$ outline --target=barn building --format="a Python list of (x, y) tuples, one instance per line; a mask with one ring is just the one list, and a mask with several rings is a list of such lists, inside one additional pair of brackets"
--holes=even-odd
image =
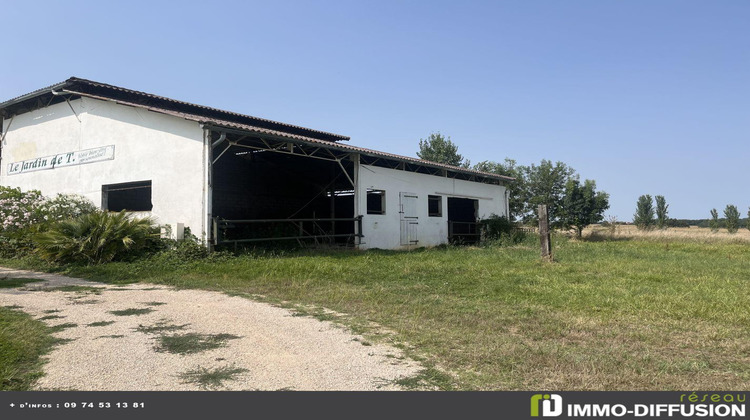
[(509, 178), (353, 146), (345, 136), (207, 107), (74, 77), (65, 81), (4, 102), (0, 106), (2, 137), (0, 141), (0, 185), (40, 190), (46, 196), (69, 192), (87, 197), (107, 211), (125, 210), (151, 216), (178, 238), (186, 227), (207, 244), (225, 244), (284, 239), (346, 244), (361, 248), (393, 249), (439, 245), (451, 240), (475, 238), (477, 221), (490, 215), (508, 215), (507, 185)]

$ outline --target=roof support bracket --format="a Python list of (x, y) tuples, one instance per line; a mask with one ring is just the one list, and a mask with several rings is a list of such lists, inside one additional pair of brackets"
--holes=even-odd
[(72, 106), (71, 102), (69, 101), (68, 97), (64, 96), (67, 93), (57, 92), (53, 89), (51, 89), (51, 93), (55, 96), (63, 96), (63, 97), (69, 106), (71, 110), (76, 117), (80, 124), (81, 120), (78, 114)]
[(7, 127), (5, 127), (5, 129), (0, 138), (0, 144), (2, 144), (3, 143), (12, 123), (15, 116), (16, 115), (12, 115), (10, 119)]
[(343, 165), (341, 161), (341, 159), (337, 159), (336, 161), (339, 165), (341, 168), (343, 173), (354, 188), (356, 188), (356, 184), (355, 183), (349, 175), (346, 169)]

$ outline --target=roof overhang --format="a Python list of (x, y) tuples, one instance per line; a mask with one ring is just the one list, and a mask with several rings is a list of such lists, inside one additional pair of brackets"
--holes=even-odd
[[(452, 178), (479, 181), (492, 180), (504, 184), (515, 181), (515, 178), (448, 165), (390, 153), (354, 146), (348, 144), (327, 142), (300, 136), (290, 136), (285, 133), (259, 129), (251, 126), (241, 126), (214, 121), (207, 121), (202, 124), (205, 129), (218, 133), (235, 134), (235, 141), (229, 140), (231, 145), (241, 148), (272, 151), (300, 156), (330, 160), (343, 160), (355, 154), (369, 158), (365, 163), (370, 162), (375, 165), (434, 175), (446, 176)], [(253, 139), (259, 139), (257, 143), (251, 144)], [(296, 148), (290, 148), (288, 144), (294, 144)]]

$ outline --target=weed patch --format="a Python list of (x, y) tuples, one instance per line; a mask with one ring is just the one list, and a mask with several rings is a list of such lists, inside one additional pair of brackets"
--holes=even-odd
[(118, 316), (130, 316), (141, 315), (149, 313), (155, 311), (150, 308), (130, 308), (128, 309), (111, 311), (108, 313)]
[(67, 292), (73, 292), (85, 294), (90, 294), (101, 295), (103, 287), (82, 286), (78, 285), (69, 285), (67, 286), (62, 286), (42, 289), (45, 291), (50, 292), (56, 291)]
[(2, 278), (0, 281), (0, 288), (17, 288), (22, 287), (30, 283), (40, 282), (44, 280), (39, 279), (25, 278)]
[(168, 335), (159, 336), (157, 342), (156, 351), (178, 354), (190, 354), (202, 352), (226, 346), (227, 341), (241, 337), (229, 334), (209, 334), (187, 333), (186, 334)]
[(107, 326), (115, 323), (115, 321), (98, 321), (96, 322), (95, 322), (87, 324), (87, 326), (92, 327), (98, 327)]
[(66, 329), (71, 328), (78, 326), (78, 324), (74, 323), (65, 323), (56, 325), (50, 327), (50, 332), (54, 333), (62, 331)]
[(196, 369), (190, 370), (181, 374), (180, 377), (183, 381), (183, 383), (193, 383), (197, 384), (204, 389), (214, 389), (223, 386), (225, 381), (234, 380), (237, 375), (247, 372), (247, 369), (232, 367), (223, 367), (211, 369), (199, 367)]
[(139, 325), (135, 330), (142, 333), (151, 334), (169, 332), (181, 330), (188, 326), (189, 324), (178, 325), (174, 324), (170, 324), (165, 321), (162, 321), (150, 326)]

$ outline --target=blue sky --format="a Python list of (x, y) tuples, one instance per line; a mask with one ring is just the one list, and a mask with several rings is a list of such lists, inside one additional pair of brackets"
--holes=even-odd
[(470, 161), (514, 159), (521, 164), (538, 163), (542, 158), (564, 162), (611, 194), (609, 215), (630, 221), (639, 194), (665, 195), (672, 218), (707, 218), (711, 209), (735, 203), (746, 216), (750, 200), (750, 1), (721, 1), (518, 1), (483, 2), (459, 1), (355, 1), (121, 2), (4, 2), (2, 31), (5, 41), (0, 54), (0, 101), (76, 76), (179, 99), (351, 136), (351, 144), (415, 157), (419, 140), (436, 131), (448, 135)]

